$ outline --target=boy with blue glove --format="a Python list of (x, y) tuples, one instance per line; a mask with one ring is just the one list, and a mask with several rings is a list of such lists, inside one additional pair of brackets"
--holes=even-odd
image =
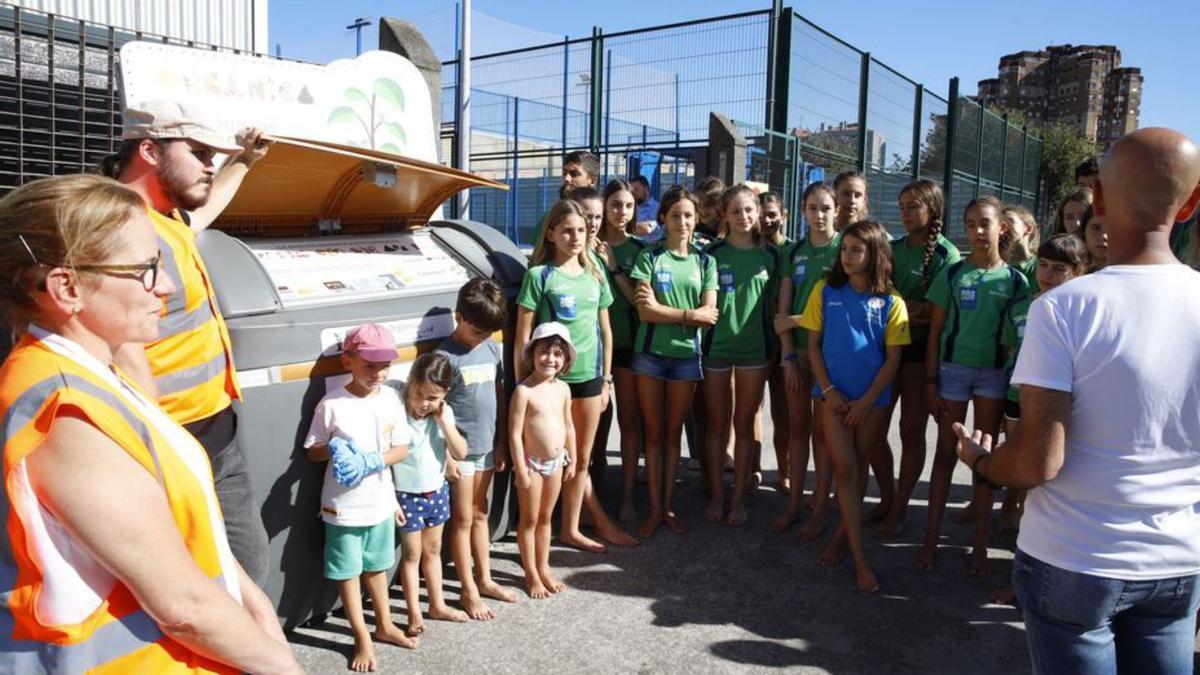
[(395, 562), (395, 526), (405, 520), (396, 498), (391, 472), (383, 469), (408, 457), (410, 437), (403, 404), (394, 389), (382, 386), (398, 353), (391, 332), (376, 324), (365, 324), (349, 332), (343, 341), (342, 363), (350, 372), (352, 381), (326, 394), (317, 407), (304, 445), (310, 461), (327, 463), (321, 497), (321, 517), (325, 521), (324, 576), (338, 583), (339, 592), (354, 635), (355, 648), (349, 669), (360, 672), (376, 670), (378, 665), (363, 614), (361, 594), (365, 584), (376, 613), (375, 639), (412, 649), (418, 644), (391, 621), (387, 577)]

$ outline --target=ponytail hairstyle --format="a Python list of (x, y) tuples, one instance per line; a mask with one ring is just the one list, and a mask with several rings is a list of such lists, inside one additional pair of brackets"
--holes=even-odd
[(849, 282), (849, 275), (845, 272), (841, 259), (841, 247), (845, 247), (848, 237), (857, 238), (867, 246), (868, 260), (866, 272), (868, 283), (867, 292), (873, 294), (887, 294), (892, 287), (892, 275), (893, 261), (891, 245), (886, 231), (880, 223), (862, 219), (850, 225), (842, 231), (842, 236), (838, 254), (834, 260), (834, 264), (827, 276), (827, 285), (840, 288)]
[[(739, 195), (745, 195), (750, 197), (754, 202), (757, 208), (758, 204), (757, 196), (754, 191), (743, 183), (739, 183), (725, 189), (721, 195), (720, 206), (720, 211), (723, 217), (732, 201)], [(765, 241), (761, 219), (761, 209), (759, 215), (751, 231), (752, 242), (757, 246), (762, 246)], [(727, 223), (724, 228), (728, 234)]]
[[(605, 187), (601, 196), (604, 207), (604, 215), (601, 226), (599, 236), (601, 239), (605, 239), (610, 227), (607, 204), (608, 199), (614, 194), (623, 191), (629, 192), (632, 198), (632, 188), (630, 183), (624, 179), (620, 178), (616, 178), (609, 181)], [(636, 224), (636, 202), (635, 200), (634, 214), (626, 224), (621, 229), (626, 235), (631, 235), (633, 226)]]
[(926, 286), (930, 283), (930, 266), (938, 244), (938, 240), (944, 229), (944, 219), (945, 201), (942, 189), (937, 183), (926, 179), (921, 179), (909, 183), (903, 187), (900, 193), (900, 197), (907, 193), (928, 208), (930, 220), (926, 228), (926, 242), (923, 257), (922, 275)]
[(801, 204), (803, 209), (809, 198), (817, 192), (822, 191), (826, 192), (836, 203), (836, 195), (833, 189), (827, 184), (823, 182), (813, 182), (808, 185), (802, 194)]
[(137, 153), (141, 143), (144, 139), (130, 139), (121, 141), (114, 153), (103, 157), (93, 169), (94, 173), (114, 179), (119, 179), (121, 175), (130, 164)]
[[(1067, 234), (1064, 219), (1064, 211), (1066, 204), (1074, 202), (1090, 206), (1093, 201), (1093, 192), (1090, 188), (1084, 187), (1079, 187), (1066, 195), (1060, 203), (1056, 211), (1052, 229), (1050, 235), (1063, 234)], [(1081, 227), (1083, 223), (1081, 220)]]
[[(699, 227), (699, 216), (700, 202), (697, 195), (688, 190), (685, 185), (675, 185), (668, 189), (663, 195), (659, 203), (659, 207), (656, 216), (657, 221), (665, 228), (667, 221), (667, 215), (672, 207), (678, 202), (686, 200), (691, 202), (697, 215), (694, 227)], [(665, 243), (666, 238), (662, 239)]]
[[(535, 246), (531, 262), (533, 266), (552, 263), (556, 255), (555, 246), (550, 237), (554, 229), (569, 217), (573, 215), (578, 217), (582, 220), (586, 221), (582, 208), (578, 202), (568, 199), (564, 199), (555, 203), (546, 215), (543, 237)], [(580, 253), (578, 257), (580, 263), (583, 268), (599, 281), (605, 280), (602, 273), (595, 265), (585, 246), (585, 250)]]
[(408, 414), (415, 417), (415, 414), (410, 403), (410, 398), (421, 385), (430, 384), (448, 392), (453, 381), (454, 370), (448, 358), (443, 354), (436, 352), (427, 352), (416, 359), (411, 368), (405, 387), (404, 405)]

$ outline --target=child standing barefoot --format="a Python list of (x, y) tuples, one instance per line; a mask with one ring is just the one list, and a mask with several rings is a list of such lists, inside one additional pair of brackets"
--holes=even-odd
[(890, 402), (892, 382), (899, 368), (902, 347), (910, 341), (905, 303), (891, 285), (891, 250), (885, 230), (877, 223), (862, 220), (843, 229), (838, 258), (828, 277), (814, 288), (800, 323), (810, 331), (808, 348), (816, 382), (812, 395), (823, 397), (824, 430), (837, 484), (837, 499), (843, 514), (838, 529), (817, 562), (823, 566), (836, 565), (848, 547), (853, 555), (857, 588), (870, 593), (880, 587), (865, 557), (862, 541), (861, 506), (867, 479), (868, 458), (876, 442)]
[(559, 374), (569, 371), (576, 357), (568, 330), (558, 322), (547, 322), (539, 325), (523, 348), (524, 361), (533, 371), (516, 388), (511, 402), (509, 432), (520, 511), (517, 540), (525, 576), (526, 589), (531, 598), (542, 599), (566, 589), (550, 572), (549, 561), (552, 516), (563, 482), (570, 481), (577, 468), (575, 428), (572, 420), (570, 388), (557, 379)]
[(453, 369), (444, 354), (426, 353), (414, 361), (404, 392), (404, 400), (412, 446), (407, 458), (392, 468), (398, 497), (406, 521), (402, 526), (403, 551), (401, 580), (409, 617), (408, 634), (414, 637), (425, 630), (419, 599), (419, 576), (423, 571), (429, 600), (429, 614), (432, 619), (466, 623), (469, 617), (465, 612), (451, 609), (445, 602), (442, 590), (442, 561), (441, 552), (443, 528), (450, 516), (449, 491), (445, 476), (448, 455), (461, 462), (466, 456), (468, 444), (456, 428), (453, 411), (444, 402), (453, 380)]
[(357, 672), (376, 671), (377, 661), (363, 614), (361, 594), (364, 585), (371, 598), (376, 618), (375, 639), (411, 649), (418, 647), (416, 640), (408, 637), (391, 621), (387, 575), (394, 563), (394, 535), (396, 522), (404, 522), (393, 492), (391, 472), (385, 471), (387, 465), (403, 460), (408, 454), (409, 435), (400, 400), (392, 388), (381, 386), (397, 353), (393, 336), (377, 324), (366, 324), (351, 331), (343, 341), (342, 365), (351, 371), (351, 382), (327, 394), (317, 406), (305, 444), (310, 461), (328, 462), (321, 494), (321, 516), (325, 523), (324, 576), (337, 582), (342, 603), (354, 636), (354, 651), (349, 668)]
[(467, 457), (457, 465), (457, 478), (451, 486), (452, 516), (450, 538), (451, 553), (461, 586), (460, 602), (464, 610), (475, 620), (490, 620), (495, 615), (482, 601), (483, 596), (514, 603), (516, 594), (496, 583), (491, 576), (488, 500), (494, 472), (505, 470), (508, 464), (507, 435), (496, 433), (497, 420), (506, 420), (501, 348), (490, 336), (504, 327), (506, 313), (502, 291), (493, 280), (476, 277), (459, 290), (455, 311), (455, 331), (442, 341), (435, 352), (446, 356), (455, 374), (446, 399), (467, 442)]

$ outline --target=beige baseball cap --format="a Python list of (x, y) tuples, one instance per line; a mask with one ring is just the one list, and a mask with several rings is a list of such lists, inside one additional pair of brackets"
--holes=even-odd
[(203, 144), (220, 153), (231, 154), (240, 153), (243, 149), (235, 143), (233, 139), (221, 133), (198, 119), (179, 102), (167, 100), (138, 102), (125, 108), (122, 113), (123, 128), (121, 140), (146, 139), (187, 139)]

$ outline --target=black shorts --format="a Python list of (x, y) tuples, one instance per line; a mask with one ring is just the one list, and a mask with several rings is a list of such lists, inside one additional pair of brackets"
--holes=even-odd
[(572, 399), (582, 399), (596, 397), (600, 396), (603, 389), (604, 381), (604, 377), (598, 377), (591, 380), (578, 383), (567, 383), (571, 393)]
[(926, 346), (924, 341), (911, 343), (902, 347), (902, 363), (924, 363), (926, 359)]
[(1020, 420), (1020, 405), (1019, 401), (1015, 401), (1008, 399), (1005, 400), (1004, 414), (1005, 418), (1013, 420)]
[(632, 361), (634, 353), (632, 349), (614, 349), (612, 359), (612, 368), (622, 368), (627, 369), (631, 368)]

